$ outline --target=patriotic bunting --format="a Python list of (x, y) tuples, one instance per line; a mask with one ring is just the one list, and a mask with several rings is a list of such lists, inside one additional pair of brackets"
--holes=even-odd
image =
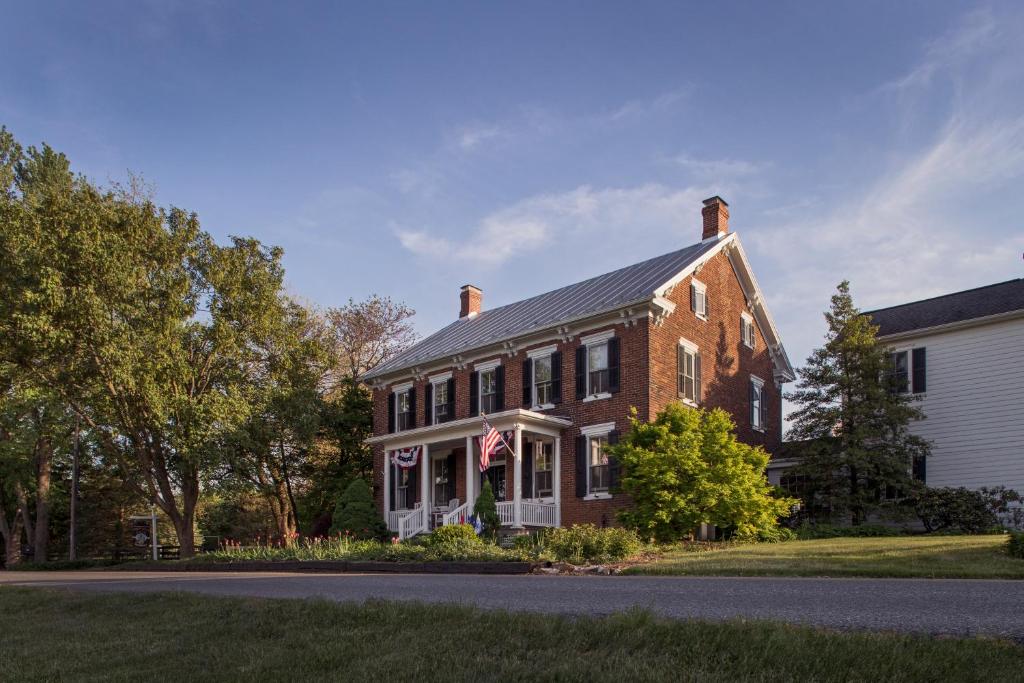
[(420, 445), (405, 449), (392, 451), (392, 459), (393, 464), (402, 469), (409, 469), (413, 467), (417, 464), (421, 449)]

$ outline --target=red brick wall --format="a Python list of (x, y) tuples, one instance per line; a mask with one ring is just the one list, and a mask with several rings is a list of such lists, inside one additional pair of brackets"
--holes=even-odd
[[(720, 407), (730, 412), (737, 426), (737, 435), (743, 442), (763, 446), (772, 453), (780, 446), (779, 417), (781, 406), (780, 391), (773, 381), (773, 365), (763, 334), (757, 329), (755, 349), (751, 350), (740, 341), (740, 311), (751, 313), (739, 282), (726, 254), (720, 251), (702, 267), (696, 278), (707, 287), (709, 320), (698, 319), (690, 306), (690, 276), (678, 283), (668, 297), (676, 306), (674, 313), (666, 317), (660, 325), (652, 327), (650, 338), (650, 403), (652, 417), (668, 403), (677, 399), (677, 347), (680, 337), (685, 338), (699, 347), (702, 364), (701, 381), (705, 407)], [(765, 433), (751, 429), (749, 414), (749, 379), (752, 374), (764, 380), (769, 409)]]

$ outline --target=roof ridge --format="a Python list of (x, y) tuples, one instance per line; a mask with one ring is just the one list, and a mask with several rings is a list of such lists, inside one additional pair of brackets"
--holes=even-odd
[(1005, 281), (957, 291), (913, 301), (869, 310), (860, 312), (864, 315), (905, 307), (958, 295), (1006, 285), (1019, 282), (1024, 282), (1024, 278), (1016, 278)]

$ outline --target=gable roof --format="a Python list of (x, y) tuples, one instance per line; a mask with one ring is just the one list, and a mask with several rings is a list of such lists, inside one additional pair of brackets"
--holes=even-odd
[(750, 292), (760, 322), (775, 343), (770, 345), (771, 354), (785, 377), (792, 377), (793, 373), (774, 325), (763, 304), (763, 298), (757, 292), (757, 285), (735, 233), (730, 233), (716, 239), (712, 238), (693, 245), (533, 297), (458, 319), (395, 357), (366, 373), (364, 379), (371, 380), (546, 330), (552, 330), (573, 322), (660, 299), (668, 290), (716, 252), (726, 246), (733, 246), (739, 258), (733, 264), (746, 275), (741, 281)]
[(1024, 310), (1024, 278), (1004, 282), (877, 310), (865, 312), (879, 328), (878, 336), (882, 337), (953, 324)]

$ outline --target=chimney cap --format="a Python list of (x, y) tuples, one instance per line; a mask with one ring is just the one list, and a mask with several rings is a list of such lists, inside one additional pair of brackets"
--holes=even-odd
[(717, 195), (708, 198), (703, 201), (703, 206), (710, 206), (716, 204), (721, 204), (728, 207), (728, 203), (724, 199)]
[(474, 285), (470, 284), (464, 284), (460, 289), (460, 291), (473, 290), (480, 292), (482, 292), (482, 290), (478, 287)]

